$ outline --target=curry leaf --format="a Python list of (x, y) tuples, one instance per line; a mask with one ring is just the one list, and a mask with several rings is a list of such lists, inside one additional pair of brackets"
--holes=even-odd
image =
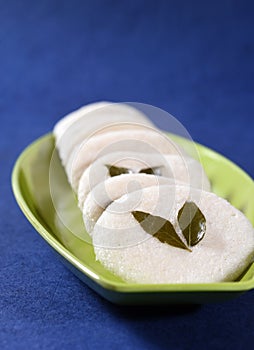
[(141, 226), (147, 233), (152, 235), (158, 239), (163, 243), (166, 243), (174, 247), (183, 249), (191, 251), (184, 243), (177, 234), (172, 224), (167, 220), (159, 216), (154, 216), (148, 213), (140, 211), (133, 211), (132, 214), (137, 221), (138, 221)]
[(108, 168), (110, 176), (112, 177), (124, 174), (128, 174), (133, 172), (130, 169), (122, 167), (119, 167), (112, 165), (105, 164), (106, 167)]
[(152, 168), (148, 168), (142, 169), (138, 172), (141, 173), (142, 173), (154, 175), (161, 176), (161, 167), (150, 167)]
[(179, 225), (187, 242), (188, 246), (192, 247), (199, 243), (203, 238), (205, 234), (206, 230), (206, 220), (203, 214), (199, 208), (198, 208), (194, 202), (186, 202), (183, 206), (179, 211), (178, 215), (178, 219)]

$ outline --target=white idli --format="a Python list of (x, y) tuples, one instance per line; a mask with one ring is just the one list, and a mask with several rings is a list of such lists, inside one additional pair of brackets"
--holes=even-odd
[(76, 110), (75, 110), (59, 120), (54, 127), (53, 132), (54, 135), (57, 143), (65, 133), (70, 126), (78, 120), (85, 117), (88, 114), (92, 111), (97, 110), (106, 106), (110, 104), (110, 103), (105, 101), (101, 101), (99, 102), (91, 103), (83, 106)]
[(142, 125), (153, 126), (153, 125), (143, 113), (137, 109), (127, 104), (121, 103), (98, 102), (98, 103), (89, 104), (73, 112), (60, 120), (56, 125), (53, 131), (56, 141), (57, 146), (62, 163), (66, 165), (68, 159), (74, 148), (79, 146), (85, 139), (95, 133), (104, 132), (104, 128), (108, 127), (107, 132), (110, 126), (112, 130), (117, 130), (120, 123), (133, 123), (132, 128), (135, 128), (135, 123)]
[(164, 184), (172, 185), (176, 184), (174, 180), (166, 177), (144, 174), (125, 174), (109, 178), (103, 182), (99, 183), (88, 195), (84, 203), (82, 212), (83, 216), (83, 220), (87, 231), (89, 233), (92, 231), (95, 224), (100, 216), (110, 203), (121, 197), (126, 194), (148, 187), (158, 185), (166, 185)]
[[(112, 203), (103, 213), (95, 225), (92, 234), (96, 259), (100, 261), (104, 267), (119, 276), (124, 280), (131, 283), (204, 283), (228, 281), (235, 280), (252, 261), (254, 249), (254, 229), (246, 217), (238, 210), (232, 206), (228, 202), (212, 193), (191, 189), (180, 186), (164, 186), (151, 187), (126, 195)], [(142, 211), (163, 217), (171, 222), (180, 238), (184, 240), (177, 222), (177, 213), (187, 200), (195, 202), (206, 218), (206, 233), (203, 239), (189, 251), (171, 246), (166, 243), (162, 243), (156, 238), (145, 232), (133, 216), (131, 211)], [(128, 210), (132, 204), (132, 210)]]
[(146, 128), (143, 126), (134, 130), (129, 130), (124, 126), (119, 125), (120, 130), (111, 132), (107, 132), (92, 137), (84, 141), (82, 145), (73, 151), (66, 165), (66, 171), (68, 179), (75, 192), (77, 192), (79, 180), (82, 174), (87, 167), (98, 158), (110, 153), (118, 151), (123, 152), (138, 152), (142, 153), (173, 154), (181, 155), (186, 153), (170, 139), (167, 136), (156, 130), (151, 128)]
[(91, 190), (100, 183), (104, 182), (106, 179), (110, 178), (110, 173), (107, 165), (111, 165), (124, 168), (129, 169), (131, 173), (138, 173), (147, 169), (154, 169), (156, 175), (162, 176), (175, 179), (177, 181), (187, 183), (192, 187), (199, 188), (210, 192), (210, 183), (200, 163), (192, 158), (185, 156), (162, 154), (152, 154), (133, 152), (114, 152), (99, 158), (92, 163), (83, 173), (80, 179), (78, 189), (78, 201), (80, 209), (83, 210), (84, 201)]

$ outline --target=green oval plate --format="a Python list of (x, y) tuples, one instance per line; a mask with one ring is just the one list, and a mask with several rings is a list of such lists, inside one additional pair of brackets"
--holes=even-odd
[[(113, 303), (122, 304), (151, 304), (186, 303), (204, 303), (222, 301), (235, 297), (241, 293), (254, 288), (254, 262), (237, 281), (231, 282), (200, 284), (131, 284), (125, 282), (105, 269), (95, 258), (93, 248), (83, 225), (81, 213), (77, 207), (76, 199), (72, 192), (54, 146), (54, 139), (52, 134), (47, 134), (36, 141), (24, 150), (15, 164), (12, 176), (12, 186), (17, 201), (21, 209), (27, 218), (39, 233), (54, 249), (65, 265), (84, 282), (102, 296)], [(203, 146), (196, 144), (202, 164), (212, 184), (213, 192), (229, 200), (234, 206), (242, 211), (254, 225), (254, 182), (249, 176), (233, 163), (217, 153)], [(175, 136), (176, 141), (181, 144), (184, 148), (188, 148), (189, 141)]]

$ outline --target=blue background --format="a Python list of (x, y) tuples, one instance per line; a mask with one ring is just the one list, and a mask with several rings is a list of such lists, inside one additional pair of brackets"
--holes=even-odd
[(16, 158), (23, 148), (36, 138), (49, 131), (60, 117), (83, 104), (103, 99), (117, 101), (130, 101), (148, 103), (162, 108), (172, 113), (185, 125), (194, 139), (222, 153), (240, 165), (253, 177), (254, 173), (253, 151), (254, 111), (254, 7), (252, 1), (68, 1), (0, 1), (0, 116), (1, 120), (0, 161), (0, 349), (96, 349), (101, 346), (105, 349), (190, 349), (194, 348), (219, 349), (250, 349), (254, 336), (254, 291), (249, 292), (234, 300), (223, 304), (184, 307), (144, 308), (130, 308), (114, 306), (105, 301), (84, 285), (59, 263), (50, 249), (26, 220), (15, 203), (10, 186), (11, 169)]

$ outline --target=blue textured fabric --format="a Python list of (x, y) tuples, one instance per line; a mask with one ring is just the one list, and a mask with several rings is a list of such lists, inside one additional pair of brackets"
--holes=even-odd
[(133, 101), (151, 104), (162, 108), (177, 116), (189, 131), (194, 139), (222, 153), (240, 165), (253, 177), (254, 173), (253, 151), (254, 109), (254, 9), (253, 1), (182, 1), (54, 1), (10, 1), (0, 1), (0, 70), (0, 116), (1, 120), (0, 163), (0, 349), (7, 349), (229, 349), (251, 349), (254, 333), (254, 291), (249, 292), (230, 302), (199, 307), (131, 308), (113, 306), (98, 296), (63, 267), (47, 245), (26, 220), (18, 208), (11, 192), (10, 181), (11, 169), (16, 158), (23, 148), (36, 138), (49, 131), (60, 117), (83, 104), (98, 100)]

